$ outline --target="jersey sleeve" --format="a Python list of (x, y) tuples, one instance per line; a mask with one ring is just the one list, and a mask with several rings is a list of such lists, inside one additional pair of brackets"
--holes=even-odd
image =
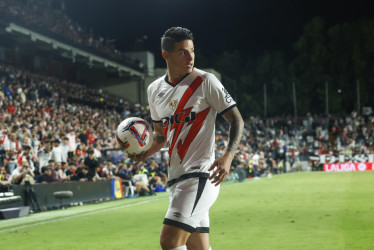
[(224, 113), (237, 105), (235, 101), (224, 87), (220, 81), (212, 74), (207, 74), (207, 79), (206, 77), (207, 82), (205, 92), (206, 98), (208, 103), (221, 115)]
[(155, 92), (153, 89), (152, 83), (148, 88), (147, 90), (147, 94), (148, 98), (149, 108), (151, 115), (152, 121), (158, 123), (156, 122), (161, 122), (161, 118), (159, 117), (155, 108), (154, 102), (156, 93)]

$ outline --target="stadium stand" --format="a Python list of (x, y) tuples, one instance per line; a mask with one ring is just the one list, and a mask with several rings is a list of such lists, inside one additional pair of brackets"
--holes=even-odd
[(103, 37), (95, 37), (94, 33), (73, 20), (63, 11), (60, 9), (51, 7), (43, 1), (2, 0), (0, 2), (0, 19), (15, 23), (47, 35), (52, 38), (78, 46), (83, 49), (95, 54), (99, 54), (100, 56), (109, 57), (135, 69), (143, 71), (143, 67), (140, 61), (138, 61), (115, 48), (111, 40)]
[[(58, 185), (69, 185), (76, 189), (76, 182), (93, 182), (97, 185), (104, 185), (102, 180), (123, 180), (126, 194), (153, 194), (152, 190), (157, 191), (166, 191), (168, 156), (165, 151), (156, 154), (145, 163), (134, 163), (116, 149), (115, 132), (117, 126), (125, 117), (135, 116), (151, 121), (146, 105), (132, 104), (114, 96), (80, 83), (59, 78), (51, 74), (32, 72), (10, 62), (0, 62), (0, 188), (5, 192), (11, 193), (14, 186), (18, 190), (20, 184), (28, 183), (37, 186), (36, 190), (43, 191), (42, 185), (58, 181)], [(361, 154), (367, 155), (374, 154), (374, 116), (360, 116), (353, 112), (352, 114), (329, 116), (308, 114), (304, 117), (296, 119), (288, 115), (266, 118), (252, 116), (247, 119), (240, 148), (235, 156), (229, 178), (234, 181), (241, 181), (246, 177), (257, 179), (264, 176), (305, 169), (305, 162), (307, 170), (322, 170), (321, 166), (324, 162), (319, 160), (318, 155), (340, 155), (351, 156)], [(92, 33), (67, 16), (63, 11), (40, 5), (40, 1), (0, 0), (0, 22), (15, 22), (67, 43), (72, 43), (94, 53), (101, 53), (139, 69), (137, 63), (116, 49), (107, 39), (94, 37)], [(222, 155), (228, 143), (229, 129), (223, 119), (218, 119), (216, 129), (216, 157)], [(146, 169), (147, 180), (143, 182), (134, 180), (140, 169)], [(18, 197), (2, 199), (3, 204), (20, 200)], [(74, 199), (80, 199), (74, 191)], [(63, 207), (62, 200), (57, 203)], [(99, 198), (106, 197), (107, 192)]]
[[(19, 160), (15, 161), (19, 166), (21, 162), (19, 158), (25, 150), (22, 146), (29, 145), (32, 149), (30, 153), (32, 165), (38, 165), (38, 155), (44, 148), (46, 144), (68, 137), (69, 152), (72, 160), (74, 155), (80, 155), (78, 160), (84, 160), (86, 154), (79, 151), (86, 151), (91, 148), (101, 152), (97, 156), (106, 155), (104, 150), (110, 150), (115, 148), (114, 132), (117, 124), (127, 116), (137, 116), (150, 120), (146, 107), (130, 106), (128, 103), (122, 107), (118, 97), (111, 96), (94, 89), (90, 89), (85, 86), (52, 77), (33, 73), (2, 63), (0, 67), (1, 85), (1, 148), (9, 152), (12, 142)], [(361, 117), (353, 113), (348, 116), (325, 117), (308, 115), (305, 119), (300, 119), (295, 122), (292, 117), (276, 117), (263, 120), (258, 117), (251, 117), (246, 123), (245, 134), (234, 164), (248, 168), (257, 153), (259, 155), (258, 166), (259, 172), (263, 174), (270, 164), (276, 170), (282, 160), (284, 165), (289, 164), (292, 171), (297, 167), (299, 157), (321, 154), (373, 154), (373, 117)], [(228, 128), (220, 121), (217, 125), (217, 157), (223, 152), (227, 143)], [(8, 155), (5, 165), (9, 166), (11, 160)], [(11, 134), (15, 134), (16, 139), (11, 142)], [(84, 149), (79, 149), (80, 145), (84, 145)], [(40, 171), (45, 166), (38, 166)]]

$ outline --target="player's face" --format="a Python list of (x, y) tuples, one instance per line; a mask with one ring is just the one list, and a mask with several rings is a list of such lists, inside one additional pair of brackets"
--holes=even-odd
[(194, 64), (195, 53), (194, 52), (194, 45), (192, 40), (185, 40), (183, 41), (174, 43), (174, 50), (171, 52), (167, 53), (167, 58), (166, 58), (169, 70), (172, 70), (176, 74), (184, 75), (188, 73), (192, 72)]

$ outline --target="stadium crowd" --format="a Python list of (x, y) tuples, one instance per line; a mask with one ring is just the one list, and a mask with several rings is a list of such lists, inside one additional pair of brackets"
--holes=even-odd
[[(119, 178), (133, 182), (137, 192), (151, 193), (158, 187), (162, 190), (166, 189), (168, 157), (166, 153), (162, 153), (160, 157), (154, 157), (143, 163), (135, 163), (125, 158), (118, 160), (110, 157), (106, 152), (116, 148), (115, 130), (120, 121), (130, 116), (138, 116), (150, 121), (149, 113), (146, 107), (131, 104), (118, 98), (89, 87), (48, 76), (32, 73), (5, 63), (0, 63), (0, 185), (5, 186), (11, 184), (19, 184), (26, 179), (38, 183), (70, 181), (99, 181), (104, 179)], [(246, 121), (243, 139), (233, 162), (231, 179), (236, 180), (235, 168), (242, 168), (247, 176), (258, 177), (284, 173), (287, 165), (290, 172), (299, 168), (300, 157), (322, 154), (344, 154), (349, 155), (361, 153), (366, 154), (374, 153), (374, 116), (360, 116), (353, 112), (349, 115), (329, 116), (308, 115), (304, 118), (295, 120), (290, 116), (280, 116), (264, 119), (257, 117), (251, 117)], [(228, 142), (228, 128), (222, 119), (218, 119), (216, 130), (216, 156), (222, 155)], [(141, 179), (145, 175), (147, 180)]]
[(99, 36), (100, 37), (95, 36), (92, 31), (84, 27), (69, 17), (63, 10), (54, 8), (50, 6), (43, 5), (43, 1), (1, 0), (0, 1), (0, 17), (3, 15), (14, 17), (19, 23), (20, 21), (28, 26), (32, 26), (59, 36), (60, 40), (61, 38), (86, 47), (91, 48), (134, 68), (139, 70), (143, 70), (143, 66), (141, 62), (127, 55), (115, 47), (113, 43), (113, 40)]

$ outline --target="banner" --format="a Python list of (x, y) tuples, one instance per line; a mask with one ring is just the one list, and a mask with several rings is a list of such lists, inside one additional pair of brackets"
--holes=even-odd
[(374, 162), (374, 154), (365, 154), (345, 155), (336, 155), (320, 154), (322, 155), (311, 156), (310, 155), (309, 160), (314, 161), (318, 161), (323, 164), (328, 163), (345, 163), (352, 162), (357, 163)]
[(112, 197), (116, 199), (121, 198), (123, 198), (123, 190), (122, 183), (121, 179), (113, 179), (111, 180), (112, 188)]
[(325, 172), (344, 172), (363, 171), (374, 171), (374, 164), (373, 162), (369, 163), (365, 162), (367, 163), (342, 163), (324, 164), (323, 167)]

